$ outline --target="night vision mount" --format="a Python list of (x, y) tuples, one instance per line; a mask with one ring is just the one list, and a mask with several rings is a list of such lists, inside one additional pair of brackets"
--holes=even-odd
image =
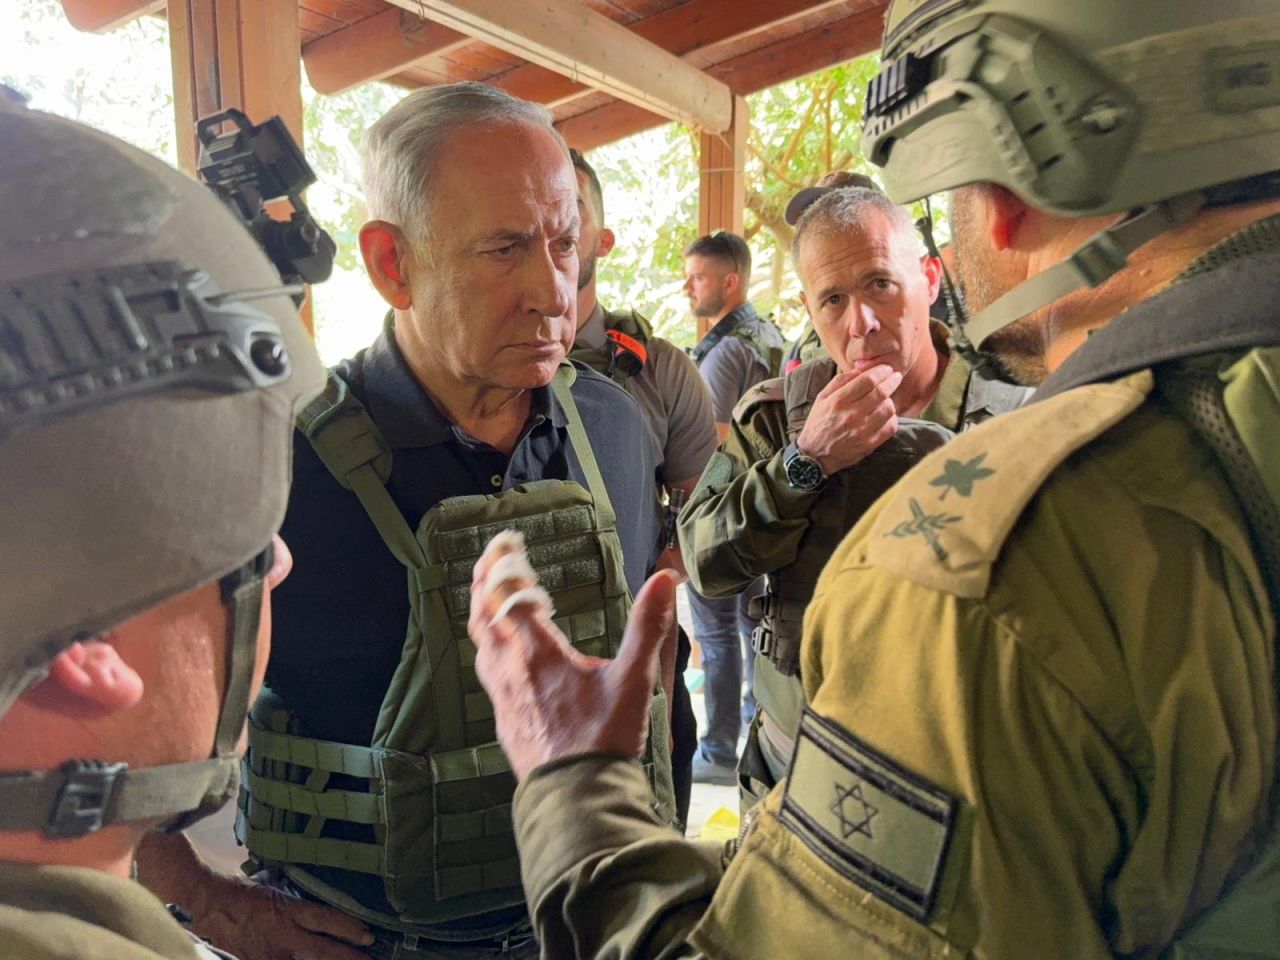
[[(333, 239), (315, 221), (300, 194), (317, 179), (300, 148), (278, 115), (254, 126), (240, 110), (229, 109), (199, 120), (196, 131), (202, 147), (198, 170), (208, 186), (238, 214), (276, 267), (285, 285), (320, 283), (330, 276), (336, 249)], [(268, 202), (288, 198), (294, 212), (288, 221), (273, 219), (264, 208)], [(215, 130), (226, 122), (234, 126), (229, 132), (218, 134)], [(303, 296), (299, 293), (293, 298), (300, 303)]]

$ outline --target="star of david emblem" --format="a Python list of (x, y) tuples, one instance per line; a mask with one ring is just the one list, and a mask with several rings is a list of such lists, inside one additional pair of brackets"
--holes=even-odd
[(850, 788), (835, 784), (836, 798), (829, 809), (835, 814), (839, 821), (843, 840), (847, 840), (855, 834), (861, 834), (870, 839), (873, 837), (870, 827), (871, 820), (879, 813), (878, 808), (867, 802), (863, 795), (861, 782), (855, 782)]

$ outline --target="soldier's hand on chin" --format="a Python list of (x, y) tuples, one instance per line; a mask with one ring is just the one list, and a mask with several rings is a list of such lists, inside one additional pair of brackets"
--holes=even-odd
[(796, 444), (800, 452), (818, 461), (824, 474), (828, 476), (858, 463), (894, 435), (897, 429), (897, 418), (892, 395), (902, 381), (902, 374), (883, 364), (860, 372), (838, 373), (818, 394)]
[(525, 558), (522, 538), (506, 532), (494, 538), (474, 568), (469, 631), (477, 647), (476, 671), (494, 706), (498, 736), (518, 779), (545, 763), (580, 754), (605, 753), (638, 758), (648, 733), (648, 712), (658, 666), (657, 651), (670, 632), (675, 613), (675, 575), (667, 570), (653, 575), (637, 597), (617, 657), (611, 660), (586, 656), (575, 650), (552, 622), (550, 604)]

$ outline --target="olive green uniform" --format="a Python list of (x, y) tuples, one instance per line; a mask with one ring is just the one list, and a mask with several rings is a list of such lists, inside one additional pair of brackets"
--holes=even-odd
[[(554, 956), (931, 958), (1280, 957), (1280, 824), (1273, 811), (1277, 743), (1276, 620), (1245, 520), (1215, 454), (1155, 392), (1152, 371), (1142, 369), (1119, 379), (1065, 390), (962, 435), (916, 467), (864, 517), (827, 566), (807, 617), (802, 673), (809, 704), (789, 779), (772, 792), (724, 875), (714, 850), (669, 839), (647, 814), (639, 766), (597, 757), (578, 758), (537, 770), (516, 795), (516, 818), (528, 896), (544, 947)], [(1280, 349), (1254, 351), (1249, 429), (1256, 438), (1280, 430)], [(1254, 310), (1247, 282), (1233, 281), (1212, 299), (1242, 315)], [(1274, 495), (1280, 476), (1270, 452), (1265, 475)]]
[(137, 883), (87, 868), (0, 863), (0, 955), (8, 960), (196, 960), (213, 957), (174, 919), (157, 899)]
[[(946, 431), (908, 430), (860, 464), (839, 473), (817, 491), (797, 490), (786, 481), (783, 450), (798, 432), (808, 408), (787, 399), (797, 385), (811, 397), (837, 373), (833, 362), (819, 357), (785, 377), (766, 381), (753, 388), (736, 407), (729, 434), (711, 461), (679, 522), (691, 582), (701, 593), (712, 597), (738, 594), (763, 574), (772, 575), (765, 619), (758, 631), (754, 691), (759, 708), (740, 767), (740, 775), (754, 783), (743, 802), (747, 807), (783, 775), (805, 700), (799, 681), (784, 662), (780, 668), (759, 642), (761, 631), (794, 634), (788, 646), (794, 651), (802, 608), (832, 550), (876, 496), (897, 481), (910, 465), (945, 441)], [(975, 378), (964, 360), (949, 355), (944, 325), (934, 322), (930, 328), (936, 350), (949, 359), (935, 395), (920, 416), (955, 433), (1017, 406), (1028, 391)], [(780, 591), (775, 575), (796, 581)], [(794, 607), (780, 612), (778, 605)]]
[[(733, 596), (760, 576), (790, 563), (807, 528), (810, 514), (823, 491), (794, 490), (787, 482), (782, 454), (787, 442), (787, 417), (782, 394), (782, 378), (757, 383), (736, 406), (728, 435), (709, 462), (679, 521), (679, 531), (691, 582), (699, 592), (712, 597)], [(957, 430), (964, 418), (969, 368), (958, 358), (948, 364), (937, 393), (921, 417)], [(931, 329), (936, 348), (946, 355), (946, 329), (936, 324)]]

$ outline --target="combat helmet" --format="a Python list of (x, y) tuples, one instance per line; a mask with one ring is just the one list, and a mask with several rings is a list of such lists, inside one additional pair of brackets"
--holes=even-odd
[(59, 652), (197, 585), (220, 579), (230, 621), (228, 677), (213, 757), (201, 762), (129, 770), (110, 757), (71, 762), (58, 771), (0, 772), (0, 830), (42, 829), (52, 836), (79, 836), (110, 822), (173, 816), (175, 825), (215, 809), (236, 790), (236, 751), (249, 696), (267, 551), (284, 514), (291, 471), (291, 432), (295, 411), (322, 387), (322, 369), (278, 274), (234, 215), (200, 184), (128, 145), (73, 122), (6, 104), (0, 110), (0, 334), (0, 485), (5, 502), (0, 534), (0, 715), (42, 678)]
[(994, 331), (1076, 289), (1099, 284), (1124, 267), (1130, 253), (1162, 231), (1188, 220), (1203, 208), (1280, 196), (1280, 7), (1272, 0), (1070, 0), (893, 0), (886, 15), (882, 70), (868, 87), (862, 150), (879, 167), (889, 197), (902, 204), (971, 183), (1001, 184), (1035, 208), (1062, 216), (1124, 215), (1066, 260), (1014, 289), (972, 319), (961, 317), (953, 332), (961, 348), (972, 350)]

